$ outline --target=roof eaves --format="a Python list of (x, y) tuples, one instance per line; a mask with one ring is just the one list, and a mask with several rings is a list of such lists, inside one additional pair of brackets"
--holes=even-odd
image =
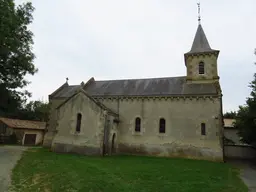
[[(40, 121), (25, 120), (15, 119), (8, 118), (2, 117), (0, 117), (0, 121), (8, 126), (8, 127), (16, 129), (27, 129), (40, 130), (44, 130), (46, 127), (46, 122)], [(22, 126), (18, 124), (17, 126), (17, 122), (21, 123), (24, 126)], [(35, 126), (33, 128), (33, 125), (37, 125)]]
[(92, 95), (92, 97), (97, 97), (95, 98), (100, 97), (185, 97), (183, 96), (188, 97), (205, 96), (218, 96), (218, 93), (209, 93), (205, 94), (203, 93), (201, 94), (165, 94), (159, 95), (161, 94), (157, 94), (153, 95), (155, 94), (141, 95)]
[(55, 95), (65, 87), (68, 87), (69, 85), (66, 81), (64, 84), (59, 87), (59, 88), (49, 95), (49, 99), (53, 97), (55, 96), (53, 95)]
[(72, 98), (76, 95), (80, 93), (81, 92), (90, 99), (98, 106), (103, 109), (106, 110), (112, 114), (116, 115), (117, 116), (119, 115), (113, 111), (112, 110), (108, 108), (100, 102), (96, 100), (91, 96), (87, 93), (86, 92), (84, 89), (80, 88), (80, 89), (76, 91), (73, 95), (68, 98), (58, 106), (55, 108), (58, 109), (66, 103)]

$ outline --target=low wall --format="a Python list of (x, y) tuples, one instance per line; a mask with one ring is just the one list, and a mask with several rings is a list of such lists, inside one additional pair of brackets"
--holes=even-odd
[(224, 154), (226, 158), (237, 159), (248, 159), (248, 160), (252, 159), (256, 159), (256, 148), (251, 146), (245, 145), (225, 145), (224, 148)]

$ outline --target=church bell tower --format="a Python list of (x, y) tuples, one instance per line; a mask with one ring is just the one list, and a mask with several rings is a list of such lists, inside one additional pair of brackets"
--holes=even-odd
[(196, 83), (209, 83), (218, 82), (219, 80), (217, 65), (217, 61), (219, 53), (219, 50), (212, 49), (207, 39), (201, 24), (200, 9), (200, 4), (198, 4), (198, 26), (194, 39), (192, 46), (190, 51), (184, 54), (185, 63), (187, 70), (187, 82)]

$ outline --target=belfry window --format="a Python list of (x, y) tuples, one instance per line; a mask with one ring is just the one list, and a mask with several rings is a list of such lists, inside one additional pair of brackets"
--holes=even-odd
[(165, 133), (165, 127), (166, 125), (164, 117), (163, 119), (162, 117), (159, 121), (159, 133)]
[(135, 132), (140, 132), (141, 128), (141, 120), (138, 116), (135, 120)]
[(201, 135), (206, 135), (206, 124), (205, 123), (201, 123)]
[(76, 132), (80, 132), (81, 128), (81, 124), (82, 114), (80, 113), (78, 113), (77, 116), (76, 128)]
[(199, 74), (204, 74), (205, 73), (205, 69), (204, 62), (200, 62), (198, 66), (198, 70)]

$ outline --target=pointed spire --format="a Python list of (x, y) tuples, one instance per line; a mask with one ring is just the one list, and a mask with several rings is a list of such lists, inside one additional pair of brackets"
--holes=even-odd
[(199, 24), (195, 35), (193, 43), (191, 49), (189, 53), (205, 52), (214, 51), (210, 46), (203, 29), (201, 25), (202, 24)]
[(211, 48), (205, 34), (201, 24), (201, 15), (200, 11), (201, 7), (200, 8), (200, 3), (197, 3), (198, 7), (198, 26), (194, 39), (192, 46), (190, 51), (185, 54), (188, 55), (186, 54), (196, 53), (211, 52), (215, 52), (219, 50), (217, 50), (211, 49)]

